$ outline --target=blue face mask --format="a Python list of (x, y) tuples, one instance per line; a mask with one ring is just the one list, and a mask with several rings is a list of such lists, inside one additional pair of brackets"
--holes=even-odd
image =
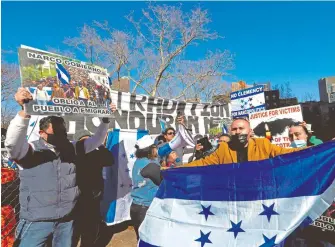
[(304, 140), (293, 140), (295, 141), (291, 142), (290, 147), (296, 148), (305, 147), (307, 146), (307, 142)]

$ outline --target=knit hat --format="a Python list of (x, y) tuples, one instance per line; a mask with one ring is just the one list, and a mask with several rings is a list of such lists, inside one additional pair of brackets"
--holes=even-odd
[(143, 149), (149, 147), (154, 144), (154, 140), (150, 135), (146, 135), (144, 136), (138, 140), (137, 141), (135, 145), (138, 146), (139, 149)]
[(73, 137), (73, 138), (74, 141), (78, 141), (82, 138), (86, 136), (90, 136), (88, 137), (92, 136), (91, 132), (87, 130), (84, 129), (80, 130), (76, 131), (76, 132)]

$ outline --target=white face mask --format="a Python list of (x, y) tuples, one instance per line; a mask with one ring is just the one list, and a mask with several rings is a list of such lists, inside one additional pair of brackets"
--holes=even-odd
[(293, 140), (295, 141), (291, 142), (290, 147), (296, 148), (305, 147), (307, 146), (307, 142), (304, 140)]

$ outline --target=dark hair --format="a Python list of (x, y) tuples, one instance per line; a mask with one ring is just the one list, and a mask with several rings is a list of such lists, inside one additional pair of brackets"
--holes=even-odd
[(175, 129), (173, 127), (169, 127), (166, 129), (165, 130), (163, 133), (165, 136), (169, 130), (171, 130), (175, 131)]
[(314, 146), (314, 144), (310, 142), (310, 137), (311, 139), (312, 134), (308, 132), (307, 128), (299, 122), (297, 122), (293, 124), (289, 127), (291, 128), (292, 127), (301, 127), (304, 131), (307, 136), (307, 144), (308, 148), (310, 146)]
[(47, 116), (49, 117), (45, 117), (40, 120), (39, 124), (40, 130), (46, 130), (49, 126), (49, 124), (55, 125), (60, 124), (64, 125), (65, 123), (64, 119), (62, 117), (54, 116)]
[(231, 140), (231, 136), (230, 135), (226, 133), (223, 133), (219, 135), (218, 138), (223, 137), (229, 137)]
[(152, 145), (148, 147), (141, 149), (136, 145), (135, 146), (136, 150), (135, 152), (135, 156), (138, 158), (149, 158), (149, 159), (153, 158), (153, 149), (156, 148), (156, 145)]

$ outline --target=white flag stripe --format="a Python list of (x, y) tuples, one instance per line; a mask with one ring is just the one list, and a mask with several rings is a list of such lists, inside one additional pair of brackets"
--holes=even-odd
[[(245, 247), (246, 242), (250, 243), (250, 246), (259, 246), (264, 243), (263, 234), (269, 238), (276, 236), (276, 244), (284, 240), (308, 215), (313, 221), (326, 210), (331, 204), (330, 195), (334, 193), (334, 187), (330, 186), (322, 195), (291, 198), (275, 199), (259, 201), (248, 201), (224, 202), (216, 201), (212, 202), (206, 201), (192, 201), (176, 199), (161, 199), (155, 198), (148, 211), (145, 219), (140, 228), (140, 239), (148, 243), (159, 246), (200, 246), (199, 242), (193, 241), (200, 237), (200, 230), (205, 234), (211, 231), (209, 238), (213, 243), (209, 246)], [(233, 232), (226, 232), (232, 227), (231, 220), (236, 224), (242, 221), (241, 228), (246, 232), (239, 232), (236, 237), (240, 241), (235, 241)], [(275, 207), (272, 209), (280, 215), (271, 215), (269, 223), (266, 215), (260, 215), (264, 210), (262, 204), (268, 207), (274, 203)], [(198, 214), (203, 211), (201, 204), (205, 207), (211, 206), (210, 211), (215, 215), (208, 215), (207, 221), (204, 214)]]
[[(131, 158), (135, 151), (134, 143), (136, 142), (137, 138), (137, 130), (120, 130), (119, 137), (119, 156), (114, 158), (117, 158), (118, 166), (118, 180), (117, 197), (115, 213), (115, 217), (113, 222), (106, 222), (107, 225), (113, 225), (130, 219), (130, 207), (132, 200), (130, 194), (132, 182), (131, 178), (132, 176), (132, 169), (136, 158)], [(129, 170), (127, 173), (127, 169)]]

